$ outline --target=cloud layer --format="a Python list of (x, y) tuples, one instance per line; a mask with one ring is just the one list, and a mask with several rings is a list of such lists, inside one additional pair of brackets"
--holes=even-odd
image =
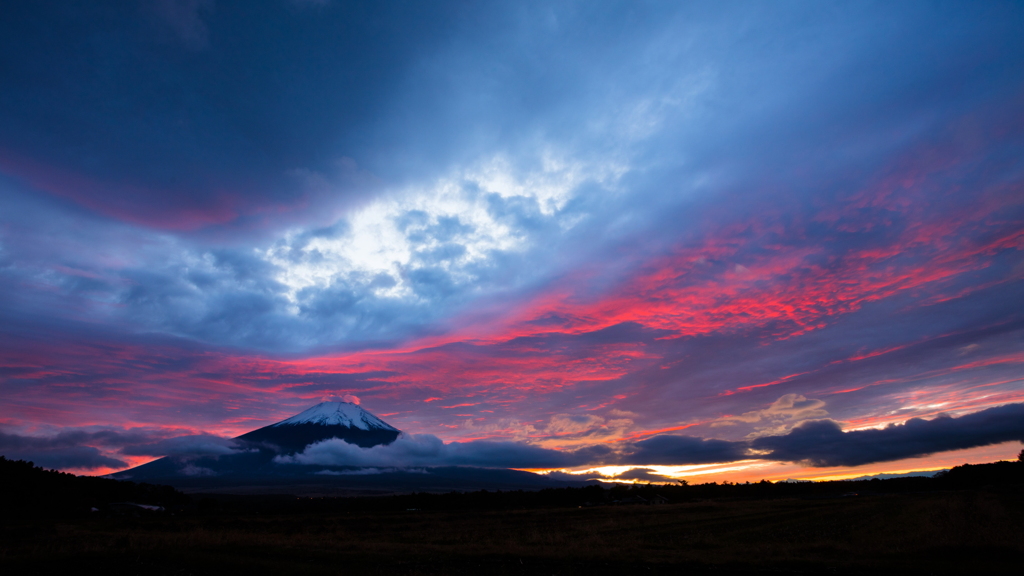
[[(825, 465), (871, 461), (885, 455), (859, 446), (860, 432), (840, 433), (826, 418), (856, 429), (1024, 402), (1024, 164), (1023, 72), (1024, 10), (1019, 3), (878, 5), (607, 3), (374, 4), (273, 2), (245, 8), (212, 2), (158, 3), (135, 11), (90, 4), (18, 5), (0, 26), (0, 357), (0, 423), (9, 433), (48, 440), (32, 449), (62, 465), (107, 470), (153, 454), (234, 450), (223, 440), (295, 414), (324, 396), (352, 396), (410, 434), (409, 457), (437, 462), (572, 462), (581, 448), (603, 443), (627, 463), (728, 461), (755, 444), (783, 459)], [(63, 432), (165, 430), (139, 442), (57, 441)], [(27, 454), (29, 440), (10, 440), (10, 450)], [(910, 440), (893, 454), (915, 452)]]
[[(1024, 442), (1024, 404), (1011, 404), (957, 417), (941, 415), (931, 420), (913, 419), (879, 429), (844, 431), (837, 422), (830, 420), (810, 420), (803, 422), (785, 434), (759, 437), (751, 441), (729, 441), (678, 435), (658, 435), (639, 441), (592, 445), (571, 451), (546, 449), (520, 442), (475, 441), (446, 443), (433, 435), (403, 435), (391, 444), (364, 448), (336, 439), (315, 443), (296, 455), (276, 457), (275, 462), (283, 464), (372, 467), (445, 466), (467, 466), (541, 469), (617, 465), (663, 465), (672, 466), (723, 463), (754, 459), (803, 463), (818, 467), (851, 466), (921, 457), (936, 453), (1014, 441)], [(653, 479), (651, 470), (638, 469), (614, 477), (622, 480)]]
[(126, 468), (133, 457), (154, 457), (171, 456), (185, 459), (203, 456), (218, 456), (232, 454), (248, 448), (231, 439), (208, 434), (177, 435), (160, 430), (128, 430), (106, 429), (102, 430), (66, 430), (51, 436), (38, 436), (7, 433), (0, 431), (0, 454), (10, 459), (28, 460), (46, 468), (86, 470)]
[(278, 456), (274, 461), (283, 464), (295, 463), (340, 466), (385, 467), (433, 466), (467, 466), (501, 468), (555, 468), (584, 465), (612, 451), (608, 447), (597, 446), (572, 452), (546, 449), (518, 442), (480, 441), (461, 443), (445, 443), (434, 435), (402, 435), (392, 444), (363, 448), (335, 438), (308, 446), (303, 452), (292, 456)]
[[(955, 417), (942, 414), (930, 420), (916, 418), (879, 428), (843, 431), (840, 424), (832, 420), (805, 420), (784, 434), (757, 437), (746, 441), (731, 441), (670, 434), (655, 435), (644, 439), (585, 445), (572, 449), (549, 449), (526, 442), (483, 440), (447, 443), (430, 434), (403, 434), (391, 444), (363, 448), (336, 438), (312, 444), (298, 454), (277, 456), (273, 461), (280, 465), (298, 464), (375, 469), (441, 466), (548, 469), (606, 466), (677, 466), (735, 462), (754, 459), (801, 463), (817, 467), (853, 466), (927, 456), (936, 453), (1014, 441), (1024, 442), (1024, 404), (1011, 404)], [(169, 456), (184, 461), (205, 456), (226, 456), (250, 449), (241, 442), (207, 433), (161, 437), (159, 432), (102, 430), (98, 431), (65, 431), (49, 438), (0, 433), (0, 453), (11, 459), (28, 459), (46, 467), (84, 469), (124, 467), (128, 464), (103, 453), (127, 456)], [(613, 477), (619, 480), (665, 480), (649, 469), (637, 468)], [(775, 404), (788, 404), (784, 398)]]
[(902, 424), (893, 424), (880, 429), (872, 429), (843, 432), (836, 422), (828, 420), (803, 422), (786, 435), (757, 438), (751, 444), (754, 449), (770, 451), (764, 458), (807, 463), (814, 466), (849, 466), (923, 456), (945, 451), (969, 448), (1010, 441), (1024, 442), (1024, 404), (1015, 404), (985, 410), (955, 418), (943, 414), (931, 420), (912, 419)]

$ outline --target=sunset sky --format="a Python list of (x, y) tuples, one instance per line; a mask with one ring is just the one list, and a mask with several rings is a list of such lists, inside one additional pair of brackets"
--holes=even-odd
[(594, 470), (628, 479), (688, 478), (692, 481), (849, 477), (1015, 458), (1024, 439), (1024, 4), (1017, 2), (398, 2), (165, 0), (133, 3), (5, 2), (0, 26), (0, 453), (79, 473), (102, 474), (161, 457), (172, 442), (238, 435), (292, 415), (324, 399), (348, 397), (420, 442), (458, 443), (442, 454), (510, 454), (486, 464), (535, 470)]

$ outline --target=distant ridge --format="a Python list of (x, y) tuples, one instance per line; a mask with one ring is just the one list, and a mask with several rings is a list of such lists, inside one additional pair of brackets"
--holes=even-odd
[(915, 477), (935, 477), (937, 474), (949, 472), (949, 469), (941, 469), (939, 470), (916, 471), (901, 473), (882, 473), (870, 475), (866, 475), (848, 479), (851, 481), (872, 480), (877, 478), (881, 480), (898, 478)]

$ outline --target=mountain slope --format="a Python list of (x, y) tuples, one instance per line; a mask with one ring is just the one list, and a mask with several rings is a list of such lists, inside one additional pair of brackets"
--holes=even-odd
[(291, 425), (306, 424), (337, 425), (366, 430), (380, 429), (384, 430), (399, 431), (358, 405), (347, 402), (322, 402), (297, 415), (272, 425), (273, 428)]
[(239, 449), (235, 454), (211, 456), (165, 457), (134, 468), (111, 474), (112, 478), (153, 481), (160, 480), (172, 484), (174, 478), (265, 478), (281, 476), (286, 469), (272, 461), (277, 455), (299, 453), (309, 444), (335, 438), (363, 447), (392, 443), (401, 432), (355, 404), (344, 402), (322, 402), (295, 416), (237, 437)]
[(332, 438), (337, 438), (362, 447), (369, 447), (393, 442), (401, 432), (355, 404), (344, 402), (322, 402), (297, 415), (282, 421), (239, 436), (237, 439), (254, 443), (267, 444), (277, 447), (279, 453), (286, 454), (300, 452), (309, 444)]
[(168, 456), (137, 467), (110, 475), (116, 479), (140, 481), (170, 485), (189, 492), (205, 492), (263, 494), (276, 493), (322, 495), (380, 494), (411, 491), (494, 490), (531, 490), (577, 484), (517, 470), (448, 466), (439, 467), (389, 468), (287, 464), (275, 462), (276, 456), (300, 452), (313, 443), (334, 438), (363, 447), (392, 443), (401, 432), (357, 405), (344, 402), (323, 402), (289, 418), (237, 437), (237, 451), (227, 455)]

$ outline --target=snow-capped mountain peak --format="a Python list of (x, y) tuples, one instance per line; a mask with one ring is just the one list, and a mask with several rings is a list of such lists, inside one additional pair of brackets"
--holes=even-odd
[(272, 427), (305, 424), (338, 425), (363, 430), (384, 430), (397, 432), (398, 430), (355, 404), (347, 402), (335, 401), (329, 401), (320, 403), (292, 417), (272, 425)]

